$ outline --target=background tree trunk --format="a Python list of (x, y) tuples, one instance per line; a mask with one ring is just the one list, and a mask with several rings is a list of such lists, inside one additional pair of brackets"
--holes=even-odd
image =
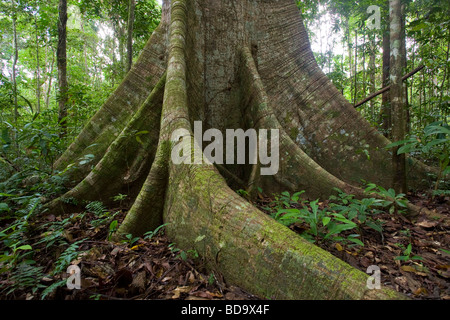
[(18, 98), (16, 72), (17, 67), (18, 55), (18, 48), (17, 29), (16, 25), (17, 17), (17, 11), (16, 7), (15, 2), (16, 1), (12, 0), (11, 4), (12, 10), (12, 16), (13, 38), (13, 54), (12, 77), (13, 90), (14, 110), (14, 121), (17, 125), (18, 116), (19, 118), (18, 107)]
[[(405, 92), (402, 79), (403, 75), (404, 61), (402, 46), (402, 17), (401, 0), (390, 0), (390, 45), (391, 58), (390, 65), (390, 78), (391, 86), (390, 95), (392, 115), (392, 141), (399, 141), (404, 140), (406, 135), (406, 111), (404, 97)], [(393, 149), (393, 168), (394, 172), (393, 179), (393, 188), (399, 193), (406, 193), (406, 159), (405, 154), (397, 154), (398, 147)]]
[[(387, 26), (383, 34), (383, 39), (382, 43), (383, 47), (383, 59), (382, 82), (382, 86), (385, 87), (390, 85), (389, 77), (390, 75), (390, 45), (391, 41), (390, 38), (390, 34), (389, 15), (385, 20), (388, 25)], [(382, 96), (381, 119), (380, 120), (382, 131), (385, 137), (391, 138), (392, 122), (391, 110), (390, 97), (390, 92), (385, 92)], [(389, 1), (387, 1), (387, 7), (389, 7)]]
[(35, 28), (36, 34), (35, 32), (36, 48), (36, 98), (37, 102), (36, 107), (36, 112), (38, 115), (41, 111), (41, 105), (40, 101), (41, 97), (41, 91), (40, 70), (40, 65), (39, 44), (39, 36), (38, 31), (37, 16), (37, 12), (34, 17), (35, 21)]
[(135, 0), (129, 0), (128, 20), (127, 41), (127, 72), (130, 70), (133, 62), (133, 28), (135, 16)]
[[(369, 67), (369, 95), (374, 94), (376, 91), (376, 47), (375, 36), (373, 36), (370, 46)], [(372, 118), (372, 121), (375, 121), (375, 101), (371, 99), (370, 104), (370, 110)]]
[(67, 66), (67, 30), (66, 26), (68, 17), (67, 16), (67, 0), (60, 0), (58, 8), (59, 12), (58, 27), (58, 35), (57, 58), (58, 74), (59, 96), (58, 105), (59, 103), (59, 113), (58, 118), (61, 128), (61, 136), (64, 136), (67, 132), (67, 119), (68, 95)]

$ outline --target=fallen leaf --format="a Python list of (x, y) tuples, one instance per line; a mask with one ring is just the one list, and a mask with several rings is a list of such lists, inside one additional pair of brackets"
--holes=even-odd
[(422, 294), (424, 295), (428, 295), (428, 292), (426, 288), (421, 287), (419, 288), (415, 291), (414, 290), (414, 295), (418, 295)]
[(143, 244), (139, 244), (134, 246), (129, 250), (137, 250), (141, 247), (145, 245)]
[(196, 296), (190, 295), (192, 296), (189, 296), (185, 299), (188, 300), (201, 300), (206, 301), (204, 300), (209, 300), (211, 299)]
[(173, 290), (174, 295), (170, 298), (175, 299), (179, 299), (182, 292), (183, 293), (188, 293), (192, 288), (189, 286), (181, 286), (183, 287), (178, 287)]
[(414, 267), (405, 265), (406, 266), (401, 266), (401, 268), (403, 271), (416, 273), (417, 271)]
[(337, 250), (341, 252), (342, 251), (344, 250), (342, 246), (340, 245), (342, 244), (336, 243), (335, 246)]
[(214, 298), (211, 294), (210, 292), (206, 291), (207, 292), (203, 291), (199, 291), (191, 293), (192, 296), (200, 297), (205, 299), (212, 300)]
[(423, 220), (423, 221), (416, 223), (416, 227), (417, 226), (424, 228), (432, 228), (438, 225), (439, 222), (437, 221), (433, 221)]

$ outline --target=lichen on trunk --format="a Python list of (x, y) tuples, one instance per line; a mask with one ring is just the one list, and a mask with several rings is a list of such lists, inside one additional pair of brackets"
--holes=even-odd
[[(210, 268), (224, 275), (225, 280), (262, 297), (282, 299), (400, 299), (405, 297), (389, 289), (367, 290), (366, 283), (368, 276), (300, 237), (263, 213), (233, 190), (237, 184), (253, 195), (259, 186), (267, 193), (285, 190), (306, 190), (306, 196), (326, 198), (338, 188), (362, 197), (361, 179), (386, 186), (391, 181), (390, 154), (384, 147), (390, 142), (372, 128), (344, 98), (320, 69), (314, 59), (303, 24), (294, 1), (288, 0), (267, 1), (255, 0), (208, 1), (204, 0), (166, 0), (163, 4), (163, 16), (159, 27), (152, 36), (140, 57), (119, 87), (58, 162), (58, 168), (63, 169), (90, 152), (96, 156), (89, 166), (79, 167), (72, 172), (73, 189), (47, 206), (52, 210), (67, 210), (67, 198), (107, 201), (116, 192), (129, 191), (130, 209), (118, 233), (140, 235), (166, 222), (168, 236), (183, 250), (195, 249)], [(195, 138), (194, 124), (197, 120), (202, 122), (203, 131), (214, 128), (224, 133), (226, 129), (277, 129), (280, 133), (280, 166), (278, 174), (263, 176), (259, 174), (260, 165), (215, 164), (208, 162), (189, 164), (174, 164), (170, 157), (175, 141), (171, 141), (171, 134), (178, 129), (183, 129), (192, 154), (205, 146)], [(417, 165), (412, 177), (419, 184), (426, 182), (427, 166)]]

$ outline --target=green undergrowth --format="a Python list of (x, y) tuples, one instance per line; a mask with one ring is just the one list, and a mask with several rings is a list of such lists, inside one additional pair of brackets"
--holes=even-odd
[(291, 194), (287, 191), (273, 195), (273, 199), (264, 204), (260, 204), (260, 208), (281, 224), (290, 227), (297, 225), (301, 230), (300, 235), (311, 243), (326, 241), (331, 241), (351, 246), (365, 246), (361, 240), (362, 228), (370, 228), (383, 235), (383, 223), (378, 217), (380, 213), (405, 214), (408, 201), (405, 194), (396, 194), (393, 189), (385, 189), (374, 184), (368, 184), (365, 190), (367, 197), (359, 199), (336, 188), (336, 195), (331, 196), (326, 201), (312, 200), (307, 200), (301, 197), (306, 191), (302, 191)]

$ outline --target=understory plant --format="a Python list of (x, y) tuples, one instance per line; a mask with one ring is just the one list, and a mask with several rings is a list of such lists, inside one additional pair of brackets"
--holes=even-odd
[(435, 159), (438, 165), (438, 172), (433, 192), (433, 196), (439, 193), (439, 187), (442, 182), (445, 182), (445, 177), (450, 174), (450, 127), (445, 122), (440, 121), (438, 122), (433, 122), (425, 127), (422, 134), (418, 135), (412, 135), (407, 139), (391, 143), (385, 148), (391, 148), (398, 147), (397, 154), (409, 154), (417, 157), (421, 157), (427, 159)]
[(360, 199), (356, 199), (354, 195), (348, 194), (335, 187), (336, 194), (329, 197), (327, 205), (320, 208), (319, 200), (310, 201), (300, 200), (300, 195), (304, 193), (303, 191), (290, 195), (289, 192), (284, 192), (280, 195), (275, 195), (272, 205), (264, 208), (277, 221), (286, 226), (290, 226), (296, 223), (302, 223), (308, 227), (301, 235), (309, 241), (314, 242), (318, 240), (337, 241), (350, 244), (364, 246), (360, 238), (363, 226), (370, 228), (378, 232), (383, 238), (383, 231), (382, 224), (378, 218), (378, 215), (383, 212), (402, 212), (407, 206), (407, 201), (404, 194), (396, 194), (393, 189), (385, 189), (374, 184), (368, 184), (365, 191), (370, 197)]

